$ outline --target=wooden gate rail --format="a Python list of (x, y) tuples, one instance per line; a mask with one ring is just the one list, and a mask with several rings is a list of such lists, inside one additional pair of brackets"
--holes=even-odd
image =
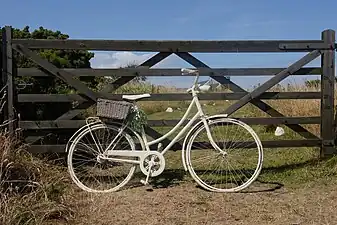
[[(155, 65), (172, 54), (175, 54), (199, 70), (201, 76), (209, 76), (223, 85), (227, 85), (233, 93), (216, 93), (200, 94), (200, 100), (239, 100), (224, 111), (228, 114), (232, 114), (246, 104), (250, 103), (270, 115), (272, 118), (238, 118), (249, 124), (284, 124), (302, 136), (306, 140), (291, 140), (263, 141), (264, 147), (310, 147), (317, 146), (321, 147), (321, 156), (336, 154), (335, 143), (336, 136), (335, 132), (336, 128), (334, 116), (335, 48), (336, 50), (335, 33), (332, 29), (323, 31), (321, 40), (283, 40), (231, 41), (159, 41), (137, 40), (46, 40), (12, 39), (11, 34), (11, 27), (4, 27), (2, 31), (2, 84), (7, 83), (8, 94), (6, 109), (6, 118), (15, 118), (13, 106), (17, 97), (17, 103), (76, 102), (77, 107), (59, 116), (56, 120), (34, 121), (19, 121), (18, 126), (26, 131), (39, 131), (37, 135), (49, 130), (55, 130), (76, 129), (84, 124), (84, 120), (72, 120), (81, 112), (96, 103), (98, 97), (120, 100), (121, 94), (109, 94), (137, 76), (181, 76), (181, 69), (151, 69)], [(35, 49), (68, 49), (87, 50), (160, 52), (135, 68), (121, 69), (59, 69), (32, 51)], [(308, 52), (308, 54), (287, 68), (211, 68), (189, 53), (193, 52), (217, 52), (240, 53), (263, 52)], [(14, 94), (13, 74), (22, 77), (35, 77), (54, 76), (64, 81), (77, 90), (78, 94)], [(321, 117), (287, 117), (263, 101), (265, 99), (321, 99)], [(297, 76), (306, 75), (321, 75), (321, 92), (273, 92), (268, 90), (285, 78), (293, 75)], [(118, 77), (113, 84), (107, 86), (100, 92), (92, 91), (84, 84), (73, 78), (84, 76), (111, 76)], [(268, 81), (249, 93), (238, 85), (231, 81), (227, 76), (272, 76)], [(36, 68), (14, 68), (12, 49), (29, 58), (44, 69), (43, 71)], [(151, 98), (142, 101), (173, 101), (190, 100), (190, 95), (185, 93), (152, 94)], [(146, 131), (151, 137), (158, 137), (160, 134), (150, 127), (163, 126), (174, 126), (178, 120), (157, 120), (150, 121)], [(64, 151), (64, 145), (32, 145), (32, 151), (37, 152)], [(298, 124), (321, 124), (320, 138)], [(318, 56), (321, 56), (321, 67), (303, 67)], [(175, 149), (181, 149), (181, 142), (174, 146)], [(163, 144), (167, 144), (171, 140), (167, 139)], [(44, 136), (37, 136), (34, 140), (38, 139)], [(14, 129), (13, 125), (10, 130)]]
[[(82, 103), (82, 102), (88, 101), (79, 94), (19, 94), (18, 97), (19, 102), (72, 102), (77, 101)], [(265, 92), (258, 97), (261, 99), (298, 99), (320, 99), (322, 93), (318, 92)], [(176, 101), (191, 100), (191, 95), (186, 93), (169, 93), (167, 94), (151, 94), (151, 97), (143, 99), (139, 101)], [(206, 93), (199, 94), (201, 100), (238, 100), (245, 96), (247, 93), (237, 92), (235, 93)], [(122, 98), (122, 94), (105, 94), (106, 98), (121, 100)]]
[[(321, 147), (323, 141), (319, 140), (276, 140), (274, 141), (262, 141), (262, 145), (266, 148), (281, 148), (300, 147)], [(60, 153), (64, 153), (65, 149), (65, 145), (32, 145), (31, 150), (31, 152), (36, 153), (46, 153), (51, 152)], [(180, 148), (173, 145), (172, 150), (180, 150)], [(153, 150), (157, 150), (157, 146), (151, 146), (150, 149)]]
[[(140, 68), (134, 68), (112, 69), (66, 69), (61, 69), (59, 70), (67, 72), (72, 76), (80, 77), (93, 76), (99, 77), (110, 76), (134, 77), (135, 76), (181, 76), (181, 69), (162, 69)], [(198, 68), (199, 70), (200, 76), (261, 76), (273, 76), (278, 73), (286, 69), (287, 68), (216, 68), (212, 69), (204, 68)], [(47, 77), (50, 76), (43, 71), (36, 68), (18, 68), (18, 76), (29, 77)], [(291, 75), (321, 75), (321, 67), (306, 67), (300, 69)], [(194, 76), (192, 75), (183, 75), (186, 76)]]
[(59, 40), (41, 40), (37, 39), (33, 40), (29, 39), (16, 39), (12, 41), (14, 45), (22, 45), (27, 46), (31, 49), (49, 49), (86, 50), (109, 51), (130, 51), (153, 52), (167, 52), (171, 53), (188, 52), (201, 52), (205, 53), (228, 52), (238, 53), (261, 52), (309, 52), (315, 50), (324, 50), (335, 49), (335, 44), (327, 43), (323, 40), (280, 40), (234, 41), (178, 41), (163, 41), (141, 40)]
[[(318, 117), (312, 116), (314, 117), (282, 117), (278, 118), (274, 117), (270, 118), (262, 117), (247, 118), (233, 117), (231, 118), (236, 118), (250, 125), (266, 125), (289, 124), (320, 124), (321, 119), (317, 116)], [(66, 129), (75, 129), (79, 128), (85, 124), (85, 120), (43, 120), (41, 121), (19, 121), (20, 128), (25, 129), (53, 129), (57, 128)], [(178, 123), (178, 120), (148, 120), (148, 125), (153, 127), (174, 126)], [(188, 120), (183, 123), (184, 125), (188, 123)]]

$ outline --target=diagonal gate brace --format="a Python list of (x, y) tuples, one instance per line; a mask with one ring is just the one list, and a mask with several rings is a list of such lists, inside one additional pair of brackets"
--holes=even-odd
[[(171, 52), (160, 52), (149, 59), (143, 63), (136, 67), (136, 68), (143, 67), (151, 67), (163, 60), (172, 54)], [(126, 77), (121, 77), (117, 79), (114, 83), (106, 86), (102, 91), (105, 92), (111, 92), (117, 89), (121, 86), (125, 84), (135, 78), (137, 76), (124, 76)]]
[[(105, 97), (91, 90), (85, 85), (79, 81), (75, 80), (71, 74), (60, 69), (55, 66), (45, 59), (42, 58), (34, 52), (28, 48), (22, 45), (14, 45), (13, 48), (20, 53), (28, 57), (32, 60), (50, 73), (69, 84), (77, 90), (84, 94), (88, 100), (87, 102), (83, 102), (80, 106), (75, 109), (71, 110), (64, 114), (60, 116), (57, 120), (63, 120), (72, 119), (79, 114), (84, 110), (83, 108), (89, 107), (95, 103), (99, 97)], [(151, 67), (171, 55), (173, 53), (167, 52), (161, 52), (147, 60), (139, 66)], [(122, 77), (116, 81), (118, 85), (114, 85), (112, 91), (116, 89), (122, 85), (133, 79), (135, 77)], [(154, 131), (149, 133), (152, 133), (156, 132), (152, 128), (148, 128), (147, 131)], [(39, 136), (34, 139), (34, 142), (43, 137)], [(110, 90), (104, 90), (107, 92)]]
[(287, 68), (283, 70), (270, 79), (260, 86), (254, 90), (252, 92), (248, 93), (232, 105), (228, 107), (225, 111), (226, 114), (230, 115), (245, 105), (250, 101), (257, 98), (272, 87), (280, 82), (286, 78), (290, 75), (294, 74), (296, 72), (304, 66), (316, 58), (321, 54), (319, 50), (314, 50), (303, 57)]
[[(143, 63), (136, 67), (151, 67), (158, 63), (172, 54), (172, 52), (160, 52)], [(111, 92), (117, 89), (121, 86), (125, 84), (135, 78), (137, 76), (130, 76), (126, 77), (121, 77), (114, 82), (113, 84), (109, 85), (106, 86), (103, 90), (103, 92)], [(146, 125), (145, 129), (145, 133), (155, 139), (160, 137), (163, 135), (158, 132), (152, 128)], [(175, 151), (182, 148), (182, 146), (181, 142), (177, 142), (173, 147), (174, 151)], [(171, 140), (167, 138), (163, 140), (164, 145), (168, 145), (171, 141)]]
[(32, 51), (28, 48), (22, 45), (13, 45), (14, 49), (20, 53), (26, 56), (27, 56), (33, 61), (58, 78), (64, 81), (84, 95), (88, 98), (94, 101), (95, 101), (101, 96), (97, 93), (91, 90), (84, 84), (78, 80), (75, 80), (71, 74), (58, 68), (51, 63), (47, 60), (40, 57), (39, 55)]
[[(258, 108), (265, 112), (269, 115), (273, 117), (284, 117), (284, 115), (273, 108), (271, 106), (264, 102), (259, 99), (254, 99), (250, 102)], [(192, 65), (196, 67), (208, 68), (211, 69), (209, 66), (204, 63), (187, 52), (177, 52), (179, 53), (174, 53), (184, 60)], [(299, 134), (303, 137), (309, 139), (319, 139), (318, 137), (303, 127), (299, 125), (295, 124), (286, 124), (287, 128), (288, 127)], [(222, 84), (229, 84), (229, 88), (234, 92), (241, 92), (248, 93), (248, 92), (230, 80), (223, 76), (212, 76), (210, 77)], [(223, 74), (217, 72), (213, 70), (213, 73), (217, 75), (221, 75)]]
[[(170, 55), (171, 55), (165, 52), (164, 53), (161, 52), (156, 54), (156, 55), (155, 55), (141, 64), (139, 65), (140, 68), (141, 66), (151, 67), (158, 63)], [(65, 114), (59, 117), (58, 119), (66, 120), (66, 119), (72, 119), (78, 115), (79, 114), (84, 110), (83, 107), (80, 107), (81, 105), (78, 106), (76, 109), (73, 109), (71, 110)], [(102, 92), (110, 92), (116, 90), (119, 87), (124, 84), (131, 80), (131, 79), (130, 80), (125, 80), (123, 81), (124, 83), (122, 84), (121, 83), (119, 83), (120, 85), (118, 86), (117, 85), (113, 85), (113, 87), (110, 87), (110, 85), (108, 85), (103, 89)], [(87, 108), (93, 105), (93, 104), (95, 104), (96, 101), (95, 102), (85, 103), (86, 102), (82, 103), (82, 106), (83, 104), (87, 105)], [(117, 82), (118, 80), (120, 80), (119, 82), (122, 82), (120, 79), (125, 78), (125, 77), (122, 77), (116, 81), (114, 82)], [(126, 78), (130, 78), (130, 77), (126, 77)], [(131, 77), (133, 79), (133, 77)]]

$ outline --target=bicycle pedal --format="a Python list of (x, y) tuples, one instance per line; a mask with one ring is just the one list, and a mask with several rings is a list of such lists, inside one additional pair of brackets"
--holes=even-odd
[(149, 183), (144, 180), (141, 179), (140, 182), (141, 183), (144, 185), (148, 185)]

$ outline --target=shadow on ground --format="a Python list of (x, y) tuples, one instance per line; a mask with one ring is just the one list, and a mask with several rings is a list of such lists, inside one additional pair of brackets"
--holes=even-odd
[[(156, 177), (150, 179), (150, 183), (153, 189), (157, 189), (166, 188), (177, 186), (184, 181), (190, 181), (195, 182), (190, 176), (188, 172), (181, 168), (182, 169), (166, 169), (163, 173)], [(321, 163), (325, 163), (331, 159), (329, 158), (323, 159), (316, 158), (297, 163), (282, 165), (276, 167), (272, 166), (261, 169), (263, 173), (269, 173), (278, 174), (286, 172), (290, 170), (298, 169), (317, 165)], [(248, 188), (242, 192), (246, 193), (263, 192), (272, 192), (282, 188), (285, 185), (277, 181), (273, 182), (268, 181), (264, 181), (261, 177), (257, 177), (259, 178)], [(135, 188), (144, 186), (140, 181), (141, 179), (145, 180), (145, 175), (140, 172), (134, 174), (134, 179), (128, 184), (129, 188)], [(54, 161), (55, 164), (62, 165), (66, 166), (65, 157), (62, 157), (58, 156), (50, 157), (51, 161)], [(195, 184), (197, 188), (201, 188), (196, 182)], [(252, 171), (245, 171), (251, 174)], [(201, 170), (197, 172), (202, 172)]]
[[(189, 174), (182, 169), (167, 169), (159, 176), (151, 180), (151, 184), (154, 190), (155, 189), (173, 187), (178, 185), (189, 177)], [(330, 159), (311, 159), (306, 161), (298, 163), (283, 165), (276, 167), (269, 167), (263, 168), (263, 173), (282, 173), (286, 172), (290, 170), (303, 168), (316, 165), (320, 163), (328, 161)], [(285, 186), (283, 183), (276, 181), (266, 181), (260, 178), (258, 178), (251, 186), (242, 192), (243, 193), (271, 192), (281, 189)], [(196, 187), (202, 189), (202, 187), (196, 183)]]

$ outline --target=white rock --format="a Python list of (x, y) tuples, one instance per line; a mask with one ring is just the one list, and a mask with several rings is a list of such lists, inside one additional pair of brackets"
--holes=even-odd
[(279, 127), (277, 127), (275, 131), (275, 136), (280, 136), (284, 135), (285, 132), (283, 128)]
[(166, 110), (166, 112), (173, 112), (173, 109), (170, 107), (169, 106)]

